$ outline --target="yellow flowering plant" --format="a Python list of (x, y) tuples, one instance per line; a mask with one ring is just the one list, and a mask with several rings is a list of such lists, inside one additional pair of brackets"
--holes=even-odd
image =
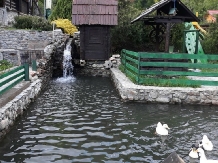
[(77, 27), (71, 23), (72, 22), (67, 19), (58, 19), (51, 22), (51, 23), (56, 25), (57, 28), (61, 28), (62, 29), (64, 33), (66, 33), (70, 35), (72, 35), (76, 32), (78, 31)]

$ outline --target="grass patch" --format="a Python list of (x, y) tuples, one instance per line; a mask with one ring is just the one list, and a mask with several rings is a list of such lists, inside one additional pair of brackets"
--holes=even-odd
[(14, 66), (9, 62), (5, 60), (1, 60), (0, 63), (0, 74), (4, 73), (1, 71), (3, 71), (12, 67)]
[[(200, 86), (201, 85), (195, 84), (185, 84), (185, 82), (189, 80), (186, 76), (165, 76), (145, 75), (141, 75), (140, 78), (141, 81), (143, 81), (141, 85), (150, 86), (167, 87), (186, 87), (199, 88)], [(137, 84), (137, 74), (134, 72), (130, 70), (127, 71), (129, 71), (131, 75), (126, 75), (133, 83)], [(126, 74), (125, 71), (124, 66), (122, 65), (120, 65), (119, 68), (124, 74)]]

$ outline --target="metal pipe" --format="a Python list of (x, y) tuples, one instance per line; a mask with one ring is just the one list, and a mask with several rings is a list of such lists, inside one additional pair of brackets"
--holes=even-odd
[(44, 16), (46, 19), (46, 0), (44, 0)]

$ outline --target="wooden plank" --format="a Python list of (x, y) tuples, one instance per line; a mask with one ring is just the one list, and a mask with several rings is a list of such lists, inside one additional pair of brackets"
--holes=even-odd
[(177, 85), (203, 85), (214, 86), (218, 86), (218, 81), (214, 81), (202, 80), (198, 80), (182, 79), (168, 79), (154, 78), (156, 79), (152, 78), (141, 78), (140, 80), (140, 84), (146, 83), (148, 82), (152, 84), (156, 83), (156, 84), (160, 83), (162, 84)]
[(195, 76), (210, 77), (218, 77), (218, 73), (214, 73), (202, 72), (194, 72), (178, 71), (167, 71), (151, 70), (141, 70), (140, 73), (140, 75), (161, 75), (176, 76)]
[(179, 53), (154, 53), (142, 52), (138, 52), (141, 54), (141, 58), (163, 58), (163, 59), (167, 58), (171, 59), (169, 58), (174, 59), (203, 59), (214, 60), (218, 60), (218, 55), (214, 54), (215, 55), (203, 55), (195, 54)]
[(4, 78), (22, 69), (24, 69), (24, 66), (20, 66), (16, 68), (1, 75), (0, 74), (0, 79)]
[(126, 63), (126, 68), (130, 69), (131, 70), (137, 74), (138, 74), (138, 68), (135, 67), (130, 64)]
[(137, 76), (131, 72), (127, 70), (126, 71), (126, 75), (130, 77), (130, 79), (134, 79), (136, 81), (137, 80)]
[(0, 91), (0, 96), (2, 94), (13, 87), (14, 86), (23, 80), (23, 78), (20, 78), (20, 79), (16, 81), (12, 84), (7, 87), (6, 87)]
[(15, 75), (14, 75), (11, 77), (1, 82), (0, 81), (0, 86), (2, 86), (13, 80), (18, 77), (22, 75), (24, 75), (24, 71), (19, 73)]
[(126, 54), (127, 55), (129, 55), (137, 57), (139, 56), (138, 53), (139, 52), (135, 52), (123, 49), (122, 52)]
[(129, 61), (136, 63), (134, 64), (139, 64), (139, 61), (135, 59), (131, 58), (127, 56), (126, 55), (126, 59), (127, 63)]
[(218, 64), (209, 64), (193, 63), (185, 63), (177, 62), (179, 63), (175, 62), (143, 62), (142, 61), (141, 66), (145, 66), (146, 68), (146, 66), (161, 67), (179, 67), (194, 68), (199, 68), (197, 69), (204, 68), (209, 68), (213, 69), (218, 68)]

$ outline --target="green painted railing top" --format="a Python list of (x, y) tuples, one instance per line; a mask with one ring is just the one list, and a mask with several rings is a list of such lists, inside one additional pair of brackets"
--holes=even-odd
[(18, 67), (1, 75), (0, 76), (0, 95), (1, 95), (5, 92), (10, 89), (17, 84), (23, 80), (24, 80), (28, 81), (29, 79), (29, 66), (28, 64), (24, 64), (24, 65)]

